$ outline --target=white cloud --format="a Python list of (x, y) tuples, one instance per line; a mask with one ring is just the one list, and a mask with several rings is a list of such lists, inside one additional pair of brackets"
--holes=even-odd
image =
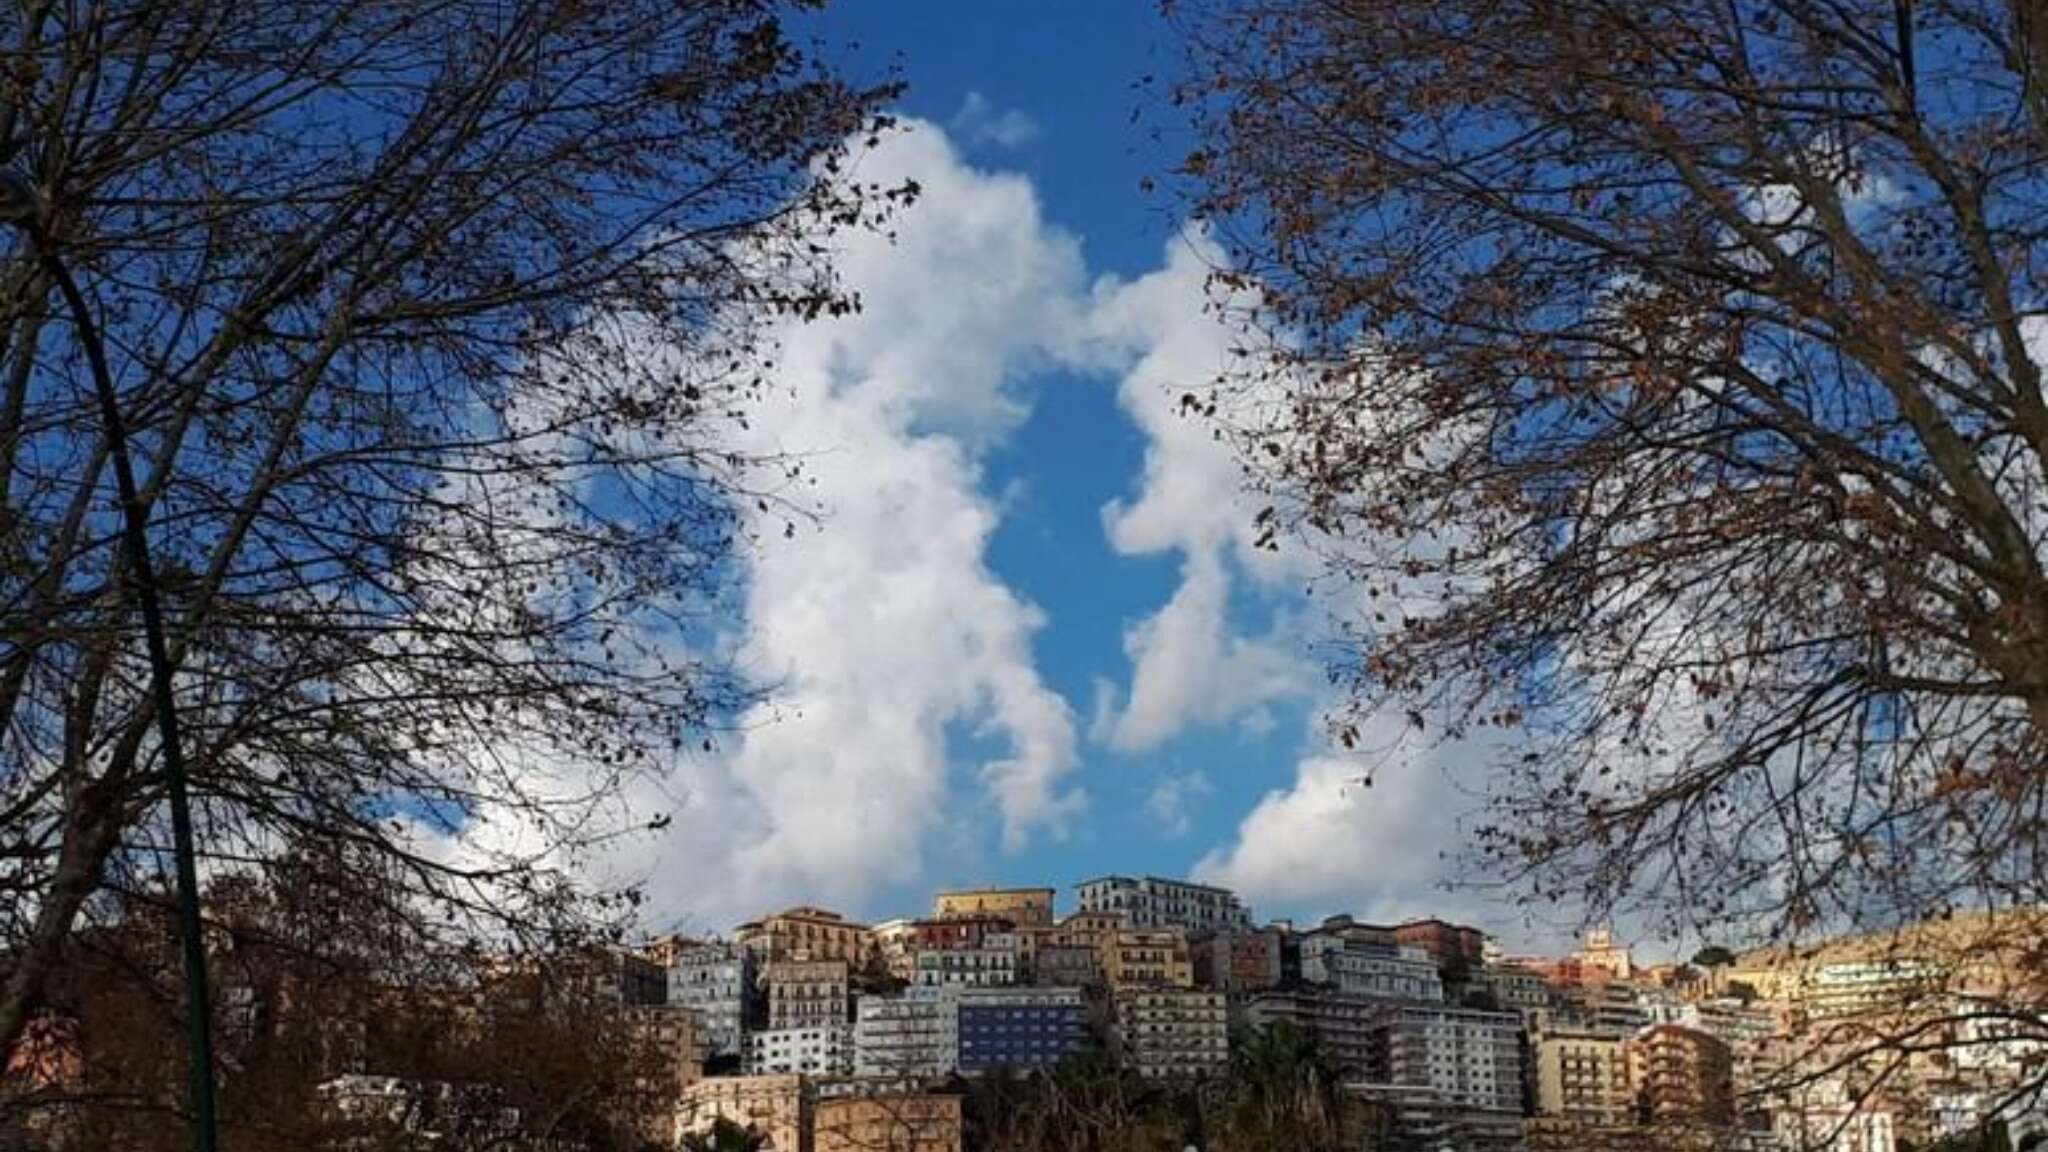
[(1036, 139), (1040, 133), (1039, 125), (1028, 115), (1017, 109), (998, 110), (980, 91), (969, 91), (947, 126), (954, 136), (973, 146), (991, 145), (1005, 149), (1018, 147)]
[(1245, 489), (1238, 459), (1213, 422), (1185, 409), (1184, 396), (1207, 396), (1209, 384), (1231, 364), (1235, 331), (1204, 308), (1206, 277), (1219, 254), (1200, 237), (1175, 243), (1162, 270), (1126, 284), (1108, 283), (1097, 287), (1096, 335), (1137, 358), (1119, 386), (1119, 403), (1149, 439), (1139, 493), (1134, 501), (1113, 501), (1103, 508), (1104, 528), (1114, 548), (1125, 556), (1177, 551), (1183, 556), (1180, 586), (1162, 609), (1128, 629), (1123, 643), (1133, 668), (1124, 705), (1090, 730), (1125, 751), (1155, 747), (1190, 726), (1265, 721), (1267, 705), (1311, 690), (1316, 678), (1302, 656), (1302, 639), (1286, 626), (1258, 638), (1234, 634), (1230, 624), (1233, 589), (1248, 574), (1255, 590), (1277, 591), (1303, 572), (1297, 557), (1259, 549), (1252, 520), (1258, 505)]
[(1207, 775), (1199, 770), (1184, 773), (1170, 774), (1158, 781), (1146, 797), (1145, 806), (1147, 812), (1167, 835), (1175, 837), (1185, 836), (1192, 829), (1193, 815), (1191, 809), (1213, 793), (1213, 787)]
[(1261, 911), (1310, 915), (1341, 911), (1380, 921), (1431, 916), (1455, 917), (1491, 929), (1508, 929), (1512, 914), (1484, 892), (1446, 890), (1444, 881), (1456, 871), (1446, 856), (1465, 843), (1462, 819), (1476, 800), (1466, 789), (1496, 750), (1482, 741), (1442, 742), (1409, 727), (1405, 718), (1389, 713), (1375, 717), (1362, 731), (1357, 753), (1318, 749), (1301, 756), (1291, 785), (1269, 791), (1238, 826), (1230, 843), (1203, 856), (1194, 869), (1197, 879), (1232, 887)]
[[(1016, 382), (1066, 342), (1085, 283), (1076, 240), (1045, 223), (1027, 180), (967, 169), (938, 129), (915, 124), (863, 160), (864, 180), (919, 180), (923, 196), (900, 220), (895, 243), (878, 236), (846, 237), (838, 267), (865, 304), (859, 314), (784, 330), (775, 392), (755, 415), (749, 449), (800, 455), (823, 516), (784, 540), (780, 515), (752, 513), (765, 540), (748, 564), (743, 662), (777, 688), (773, 700), (750, 712), (722, 754), (684, 765), (661, 793), (646, 791), (636, 799), (676, 815), (663, 836), (628, 841), (604, 863), (617, 876), (645, 875), (653, 924), (686, 918), (714, 929), (784, 902), (813, 901), (856, 909), (879, 888), (917, 878), (927, 838), (951, 820), (981, 812), (1013, 849), (1037, 834), (1056, 834), (1085, 800), (1068, 778), (1076, 765), (1075, 717), (1034, 670), (1030, 644), (1045, 618), (991, 573), (983, 557), (1001, 510), (981, 486), (981, 456), (1028, 412)], [(951, 739), (963, 733), (1000, 750), (979, 764), (956, 765)]]

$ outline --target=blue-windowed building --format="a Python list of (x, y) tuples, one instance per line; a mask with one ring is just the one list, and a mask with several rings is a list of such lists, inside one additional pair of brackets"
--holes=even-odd
[(1049, 1067), (1085, 1048), (1089, 1042), (1085, 1005), (1079, 988), (958, 988), (959, 1068), (968, 1075), (1001, 1067), (1024, 1069)]

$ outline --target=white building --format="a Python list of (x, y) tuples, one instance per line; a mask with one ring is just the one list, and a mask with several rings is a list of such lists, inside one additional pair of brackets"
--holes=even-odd
[(1077, 888), (1081, 911), (1119, 914), (1132, 928), (1147, 929), (1182, 927), (1191, 934), (1222, 929), (1245, 930), (1251, 928), (1251, 916), (1232, 891), (1218, 887), (1153, 877), (1107, 876), (1083, 882)]
[(1520, 1016), (1513, 1013), (1477, 1011), (1418, 1004), (1388, 1008), (1379, 1025), (1379, 1047), (1384, 1056), (1383, 1081), (1398, 1087), (1428, 1088), (1437, 1098), (1456, 1108), (1521, 1115), (1525, 1063)]
[(1309, 935), (1301, 940), (1301, 972), (1304, 980), (1334, 987), (1341, 992), (1379, 998), (1442, 1003), (1444, 995), (1439, 969), (1434, 959), (1423, 949), (1407, 946), (1384, 948), (1332, 935)]
[(953, 987), (934, 986), (909, 988), (901, 997), (866, 996), (858, 1001), (855, 1034), (854, 1071), (862, 1077), (895, 1076), (912, 1078), (946, 1076), (957, 1069), (959, 1060), (958, 999)]
[(742, 1054), (744, 1026), (757, 997), (753, 954), (739, 944), (711, 943), (681, 950), (667, 971), (667, 1004), (688, 1009), (697, 1014), (699, 1046), (704, 1056), (738, 1056)]
[(746, 1072), (752, 1076), (797, 1074), (815, 1076), (849, 1074), (854, 1068), (854, 1041), (852, 1029), (842, 1022), (823, 1022), (804, 1026), (760, 1030), (747, 1036)]
[(1158, 1078), (1220, 1075), (1227, 1069), (1229, 1055), (1227, 995), (1209, 990), (1146, 988), (1119, 994), (1115, 1006), (1114, 1038), (1120, 1061), (1143, 1077)]

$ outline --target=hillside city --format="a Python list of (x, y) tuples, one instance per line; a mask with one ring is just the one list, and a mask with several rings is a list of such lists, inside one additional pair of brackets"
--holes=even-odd
[(2048, 1152), (2048, 0), (0, 0), (0, 1152)]
[[(1480, 930), (1432, 918), (1382, 926), (1339, 914), (1315, 924), (1258, 921), (1226, 888), (1154, 877), (1109, 876), (1081, 883), (1063, 915), (1055, 888), (980, 888), (938, 892), (927, 915), (862, 924), (820, 907), (793, 907), (741, 925), (726, 939), (665, 938), (604, 956), (602, 994), (660, 1040), (673, 1064), (672, 1093), (647, 1113), (646, 1134), (658, 1144), (703, 1140), (722, 1126), (749, 1131), (752, 1146), (782, 1152), (961, 1152), (962, 1086), (990, 1076), (1031, 1076), (1095, 1054), (1149, 1083), (1190, 1089), (1232, 1077), (1233, 1050), (1279, 1028), (1306, 1036), (1348, 1103), (1375, 1119), (1378, 1147), (1439, 1149), (1716, 1148), (1892, 1152), (1975, 1130), (2041, 1055), (2039, 1042), (2003, 1037), (1989, 1020), (1973, 1035), (1946, 1037), (1947, 1053), (1878, 1075), (1850, 1060), (1792, 1077), (1803, 1059), (1851, 1048), (1854, 1034), (1999, 986), (2010, 960), (1994, 950), (1957, 963), (1951, 944), (1973, 916), (1876, 936), (1838, 938), (1806, 952), (1704, 950), (1690, 963), (1640, 964), (1608, 930), (1593, 929), (1569, 955), (1510, 955)], [(343, 1108), (387, 1107), (403, 1085), (356, 1075), (327, 1085)], [(2048, 1117), (2035, 1110), (2006, 1129), (2020, 1148), (2048, 1129)], [(1997, 930), (2024, 948), (2040, 924), (2024, 920)]]

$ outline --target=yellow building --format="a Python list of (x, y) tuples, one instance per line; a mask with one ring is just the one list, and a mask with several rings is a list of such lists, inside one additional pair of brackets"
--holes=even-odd
[(1148, 987), (1189, 988), (1193, 986), (1193, 967), (1186, 935), (1180, 928), (1142, 929), (1123, 927), (1102, 937), (1102, 969), (1112, 990), (1119, 992)]
[(1626, 1043), (1631, 1092), (1639, 1119), (1656, 1125), (1722, 1127), (1731, 1126), (1736, 1119), (1733, 1062), (1728, 1045), (1706, 1032), (1673, 1024), (1656, 1024), (1639, 1032)]
[(1019, 928), (1052, 926), (1055, 890), (1051, 888), (978, 888), (939, 892), (934, 900), (934, 917), (940, 919), (986, 916), (1006, 919)]
[(1557, 1031), (1544, 1034), (1535, 1042), (1536, 1078), (1536, 1110), (1546, 1116), (1593, 1126), (1610, 1126), (1631, 1122), (1634, 1112), (1626, 1044), (1622, 1036), (1587, 1032)]
[(795, 1075), (716, 1077), (698, 1081), (684, 1091), (676, 1112), (675, 1137), (710, 1132), (719, 1118), (763, 1135), (763, 1152), (807, 1152), (810, 1109), (803, 1078)]
[(885, 1094), (868, 1096), (843, 1096), (819, 1100), (814, 1109), (812, 1152), (962, 1152), (961, 1100), (959, 1096), (918, 1094)]
[(809, 906), (800, 906), (739, 926), (734, 937), (762, 960), (841, 960), (854, 967), (862, 967), (876, 947), (873, 932), (868, 926), (847, 920), (836, 912)]

